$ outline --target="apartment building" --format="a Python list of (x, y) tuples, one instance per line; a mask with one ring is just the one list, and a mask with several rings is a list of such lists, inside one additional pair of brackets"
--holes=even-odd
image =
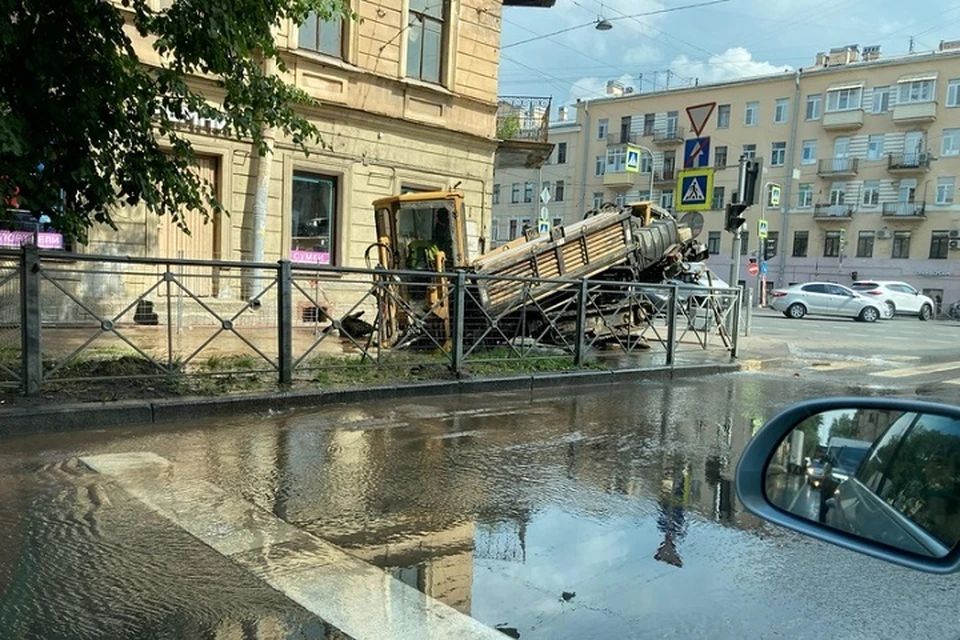
[[(321, 132), (325, 145), (305, 154), (279, 133), (272, 161), (264, 259), (363, 267), (365, 249), (376, 241), (372, 201), (406, 191), (459, 188), (465, 193), (467, 218), (481, 228), (482, 242), (489, 240), (494, 159), (499, 145), (496, 138), (497, 90), (501, 17), (503, 6), (550, 7), (555, 0), (446, 0), (428, 3), (423, 0), (352, 0), (352, 7), (361, 19), (324, 21), (313, 15), (302, 25), (285, 22), (275, 32), (287, 67), (284, 78), (318, 100), (318, 106), (303, 113)], [(186, 216), (192, 233), (187, 236), (168, 220), (149, 215), (142, 207), (120, 211), (115, 218), (119, 229), (94, 229), (85, 252), (137, 256), (240, 260), (251, 259), (253, 202), (259, 158), (249, 143), (223, 136), (217, 122), (185, 116), (181, 126), (199, 154), (198, 170), (213, 182), (229, 214), (202, 225), (199, 214)], [(160, 65), (155, 51), (130, 28), (130, 35), (144, 64)], [(215, 104), (222, 96), (210, 81), (197, 77), (194, 84)], [(171, 5), (169, 0), (153, 0), (157, 11)], [(208, 295), (226, 295), (223, 291), (203, 291)]]
[[(708, 85), (688, 86), (652, 93), (633, 93), (611, 82), (606, 97), (577, 103), (575, 120), (551, 126), (551, 140), (567, 144), (563, 176), (550, 173), (562, 166), (554, 163), (543, 174), (573, 180), (564, 193), (573, 211), (583, 211), (602, 203), (651, 198), (670, 209), (677, 209), (677, 173), (684, 168), (685, 141), (695, 137), (685, 109), (706, 104), (711, 115), (700, 135), (709, 138), (709, 166), (714, 172), (713, 190), (701, 212), (705, 221), (701, 237), (711, 250), (710, 262), (724, 279), (731, 263), (732, 235), (723, 231), (724, 207), (736, 190), (739, 156), (763, 158), (763, 204), (749, 208), (739, 257), (741, 279), (746, 279), (746, 264), (760, 255), (756, 224), (763, 214), (778, 252), (768, 263), (768, 287), (816, 278), (848, 283), (855, 278), (902, 279), (948, 303), (960, 298), (960, 205), (955, 194), (960, 173), (960, 42), (943, 42), (936, 51), (887, 57), (876, 47), (843, 47), (817, 55), (811, 66), (774, 75)], [(627, 172), (624, 160), (627, 147), (640, 148), (643, 160), (640, 173)], [(781, 206), (770, 206), (769, 197), (771, 184), (781, 186)], [(494, 216), (514, 215), (502, 198)], [(508, 181), (498, 176), (501, 190)]]

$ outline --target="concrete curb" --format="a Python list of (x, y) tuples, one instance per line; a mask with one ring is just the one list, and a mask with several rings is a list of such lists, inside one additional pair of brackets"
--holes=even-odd
[(238, 396), (196, 397), (104, 403), (80, 403), (43, 407), (0, 409), (0, 437), (11, 437), (50, 432), (169, 423), (209, 417), (315, 408), (329, 405), (398, 398), (471, 394), (481, 392), (530, 391), (568, 387), (603, 386), (643, 380), (682, 379), (757, 369), (754, 361), (726, 364), (720, 363), (606, 371), (584, 371), (490, 378), (482, 378), (322, 391), (281, 392)]

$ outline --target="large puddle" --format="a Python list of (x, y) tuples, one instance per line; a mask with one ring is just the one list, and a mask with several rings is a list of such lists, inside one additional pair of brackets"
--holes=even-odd
[(779, 409), (796, 400), (838, 393), (824, 385), (747, 374), (694, 380), (529, 394), (493, 394), (332, 407), (320, 411), (208, 421), (169, 429), (117, 430), (5, 440), (0, 459), (0, 638), (334, 638), (324, 624), (75, 462), (77, 455), (148, 450), (171, 460), (181, 470), (235, 494), (388, 570), (396, 578), (485, 623), (519, 638), (797, 638), (956, 637), (960, 627), (953, 615), (957, 580), (912, 572), (785, 533), (744, 514), (733, 493), (732, 476), (739, 455), (754, 429)]

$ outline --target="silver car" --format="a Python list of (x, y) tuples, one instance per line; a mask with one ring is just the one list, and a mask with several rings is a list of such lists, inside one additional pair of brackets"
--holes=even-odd
[(772, 292), (769, 304), (770, 308), (781, 312), (789, 318), (800, 319), (807, 315), (824, 315), (848, 317), (865, 322), (874, 322), (885, 314), (879, 302), (862, 295), (844, 286), (833, 283), (819, 282), (812, 282), (793, 285), (785, 289), (779, 289)]

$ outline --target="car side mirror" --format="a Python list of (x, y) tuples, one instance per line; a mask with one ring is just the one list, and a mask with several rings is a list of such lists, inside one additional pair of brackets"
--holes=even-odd
[[(735, 472), (738, 497), (748, 511), (768, 521), (825, 542), (914, 569), (938, 574), (960, 572), (960, 409), (938, 404), (888, 398), (837, 398), (804, 402), (790, 407), (769, 421), (748, 443)], [(832, 460), (832, 468), (823, 470), (799, 464), (804, 458)]]

